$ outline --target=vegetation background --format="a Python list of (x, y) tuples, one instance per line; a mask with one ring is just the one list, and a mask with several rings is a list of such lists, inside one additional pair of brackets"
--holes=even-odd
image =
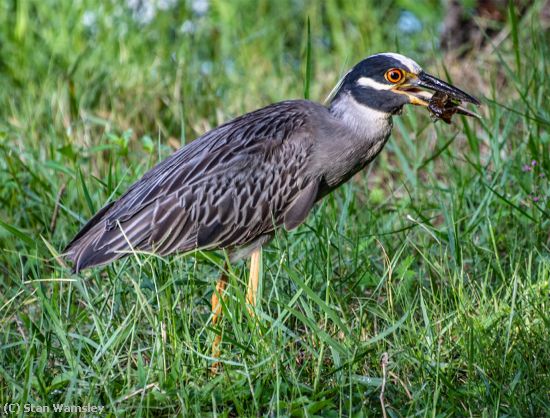
[[(0, 403), (104, 405), (107, 416), (258, 416), (543, 416), (550, 410), (550, 219), (550, 133), (550, 41), (546, 1), (524, 2), (521, 14), (513, 3), (505, 4), (497, 18), (475, 15), (475, 1), (462, 1), (482, 39), (464, 50), (443, 52), (439, 42), (446, 2), (328, 0), (324, 1), (166, 0), (5, 0), (0, 3)], [(432, 122), (425, 109), (409, 108), (395, 122), (393, 138), (374, 164), (320, 204), (305, 225), (290, 233), (281, 232), (264, 251), (261, 301), (255, 319), (245, 309), (246, 264), (232, 265), (224, 320), (219, 327), (211, 327), (209, 301), (224, 254), (201, 254), (166, 258), (137, 256), (74, 276), (57, 254), (97, 208), (119, 195), (148, 169), (177, 148), (232, 117), (279, 100), (308, 96), (321, 102), (341, 75), (359, 59), (380, 51), (397, 51), (415, 59), (429, 71), (482, 98), (481, 120), (456, 118), (452, 126)], [(216, 333), (223, 333), (221, 374), (210, 376), (210, 345)]]

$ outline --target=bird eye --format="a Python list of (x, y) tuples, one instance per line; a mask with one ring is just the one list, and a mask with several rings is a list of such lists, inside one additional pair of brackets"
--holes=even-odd
[(386, 80), (392, 83), (397, 83), (401, 81), (404, 77), (404, 75), (403, 71), (399, 69), (394, 68), (389, 70), (385, 73), (385, 76)]

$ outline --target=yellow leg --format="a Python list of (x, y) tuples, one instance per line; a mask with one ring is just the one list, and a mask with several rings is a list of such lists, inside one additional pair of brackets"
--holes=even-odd
[(251, 254), (250, 275), (248, 284), (246, 300), (248, 304), (247, 309), (248, 307), (249, 314), (253, 317), (255, 316), (254, 312), (257, 302), (257, 295), (259, 282), (259, 278), (261, 259), (261, 247), (259, 247)]
[[(224, 299), (223, 298), (224, 292), (227, 286), (228, 280), (226, 274), (222, 273), (216, 285), (216, 291), (212, 295), (211, 301), (212, 315), (212, 322), (213, 326), (216, 326), (222, 318), (222, 307), (220, 298)], [(212, 357), (219, 358), (220, 354), (220, 349), (219, 347), (222, 339), (221, 334), (216, 334), (213, 341), (212, 346)], [(214, 362), (211, 367), (211, 371), (213, 374), (217, 374), (221, 365), (220, 362)]]

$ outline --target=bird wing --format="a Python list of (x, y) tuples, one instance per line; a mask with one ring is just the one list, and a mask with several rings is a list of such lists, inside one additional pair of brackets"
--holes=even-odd
[(308, 160), (315, 137), (314, 115), (326, 108), (307, 101), (288, 101), (275, 104), (240, 117), (209, 132), (181, 149), (149, 171), (115, 202), (104, 207), (84, 226), (65, 250), (66, 256), (75, 262), (75, 271), (91, 266), (104, 264), (121, 257), (132, 250), (152, 251), (162, 255), (194, 249), (212, 249), (244, 246), (282, 225), (291, 230), (303, 221), (317, 198), (319, 180), (308, 172)]

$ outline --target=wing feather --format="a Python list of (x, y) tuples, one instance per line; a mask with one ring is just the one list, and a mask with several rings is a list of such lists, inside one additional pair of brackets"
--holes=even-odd
[(314, 113), (325, 110), (322, 106), (303, 101), (291, 101), (275, 104), (238, 118), (209, 132), (181, 149), (149, 171), (114, 203), (110, 203), (99, 212), (71, 242), (65, 251), (67, 257), (75, 262), (75, 271), (91, 266), (107, 263), (122, 256), (131, 249), (153, 251), (163, 255), (195, 248), (210, 249), (239, 247), (249, 244), (259, 237), (271, 233), (275, 227), (282, 225), (292, 228), (303, 222), (315, 200), (320, 180), (308, 171), (310, 151), (315, 139), (315, 127), (311, 120)]

